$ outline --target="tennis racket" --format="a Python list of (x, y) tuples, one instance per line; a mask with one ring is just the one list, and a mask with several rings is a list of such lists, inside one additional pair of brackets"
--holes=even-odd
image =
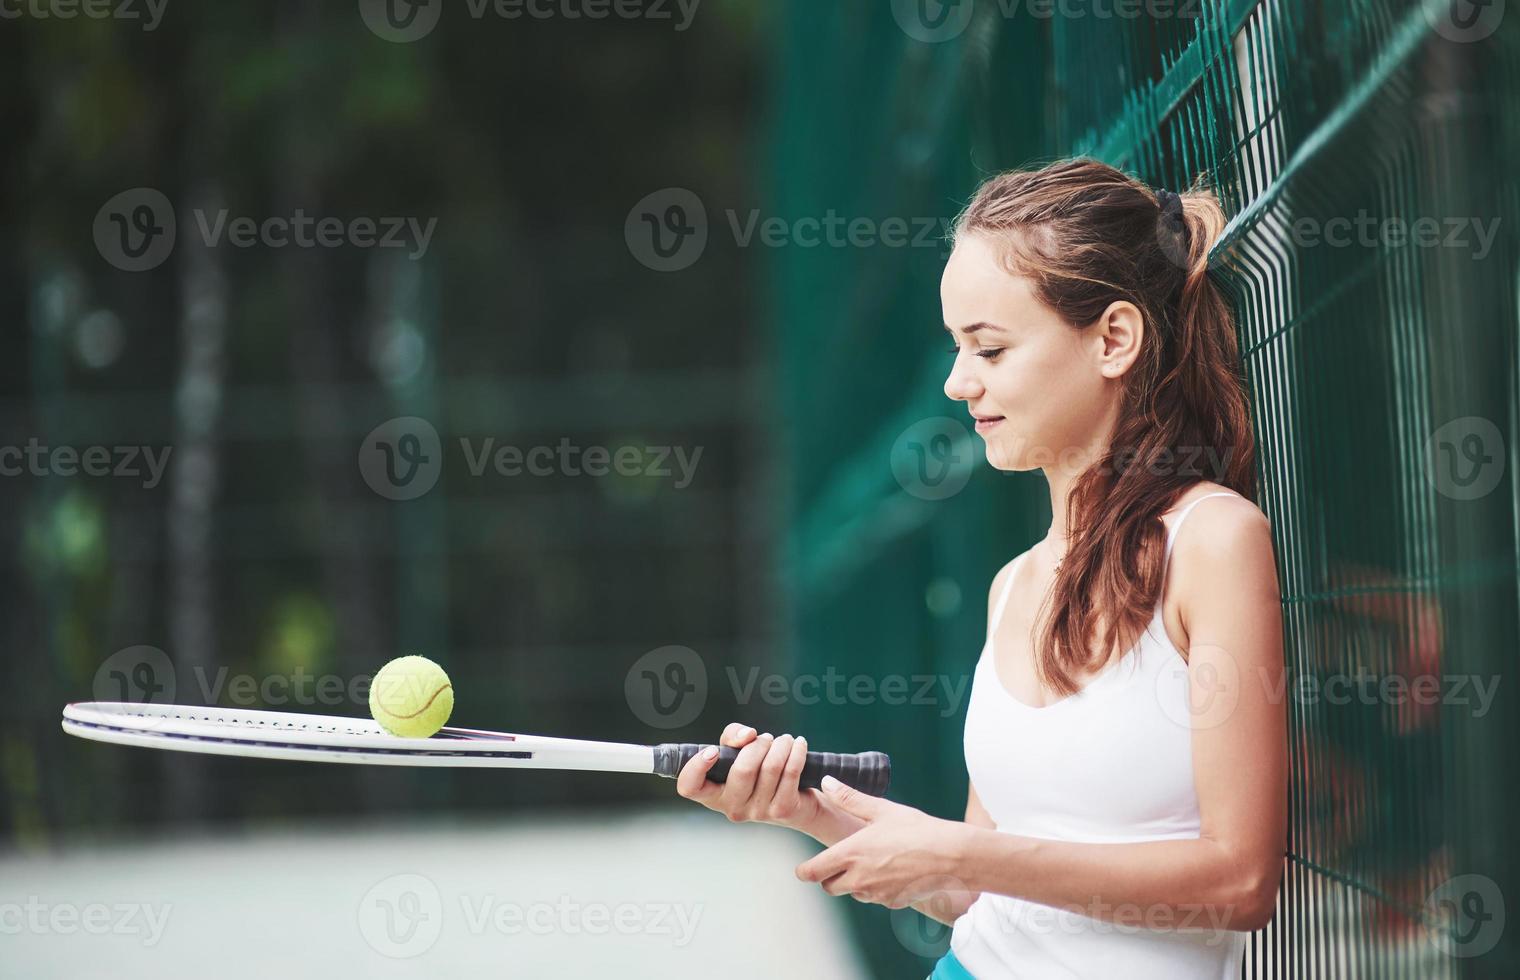
[[(288, 712), (116, 702), (82, 702), (65, 705), (61, 727), (68, 734), (101, 742), (166, 750), (271, 759), (377, 765), (510, 768), (646, 773), (672, 778), (706, 745), (687, 743), (648, 745), (581, 740), (446, 727), (430, 738), (402, 738), (389, 734), (374, 720)], [(880, 751), (844, 754), (809, 751), (799, 785), (816, 789), (826, 774), (871, 795), (884, 796), (890, 779), (890, 759)], [(720, 746), (720, 754), (706, 778), (723, 783), (739, 750)]]

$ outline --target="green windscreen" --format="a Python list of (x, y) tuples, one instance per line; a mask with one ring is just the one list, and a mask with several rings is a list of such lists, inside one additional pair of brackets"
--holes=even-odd
[[(1233, 300), (1257, 443), (1258, 503), (1272, 523), (1283, 602), (1291, 772), (1289, 853), (1274, 923), (1251, 936), (1243, 977), (1520, 977), (1520, 945), (1504, 914), (1520, 907), (1514, 810), (1520, 766), (1520, 717), (1508, 672), (1520, 645), (1515, 457), (1520, 420), (1520, 346), (1517, 341), (1517, 24), (1500, 3), (1314, 2), (1165, 4), (803, 3), (786, 4), (771, 200), (779, 217), (861, 219), (861, 236), (770, 251), (790, 534), (780, 573), (788, 602), (791, 669), (798, 677), (836, 678), (835, 691), (799, 708), (798, 727), (815, 741), (894, 754), (894, 798), (949, 818), (963, 815), (967, 783), (960, 742), (971, 672), (984, 638), (987, 588), (996, 569), (1042, 536), (1051, 516), (1042, 476), (991, 471), (941, 388), (950, 363), (940, 325), (938, 282), (947, 250), (940, 234), (912, 234), (950, 219), (989, 173), (1087, 153), (1176, 191), (1203, 177), (1232, 217), (1212, 264)], [(849, 904), (875, 976), (921, 977), (947, 944), (947, 930), (913, 912)], [(891, 218), (910, 229), (906, 241), (885, 235)]]

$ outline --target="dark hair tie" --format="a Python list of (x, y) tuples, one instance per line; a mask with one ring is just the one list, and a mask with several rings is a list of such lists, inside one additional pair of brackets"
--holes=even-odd
[(1183, 203), (1180, 195), (1167, 189), (1158, 189), (1155, 193), (1162, 214), (1180, 222), (1183, 215)]
[(1155, 194), (1160, 210), (1160, 226), (1167, 231), (1161, 238), (1163, 249), (1175, 264), (1186, 271), (1189, 265), (1190, 241), (1190, 234), (1184, 215), (1183, 201), (1180, 195), (1167, 189), (1156, 189)]

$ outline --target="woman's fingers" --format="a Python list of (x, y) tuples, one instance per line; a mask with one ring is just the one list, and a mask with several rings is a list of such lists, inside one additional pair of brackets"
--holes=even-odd
[(795, 740), (792, 736), (785, 734), (774, 739), (766, 755), (762, 761), (753, 794), (754, 803), (764, 811), (761, 817), (769, 819), (783, 818), (790, 815), (776, 812), (776, 798), (781, 782), (781, 778)]
[(677, 776), (677, 795), (705, 804), (713, 808), (710, 800), (715, 799), (722, 791), (721, 787), (707, 781), (707, 774), (719, 756), (716, 747), (710, 746), (691, 758)]
[(755, 786), (761, 763), (768, 752), (773, 739), (768, 732), (756, 737), (741, 749), (730, 767), (722, 791), (720, 807), (733, 820), (752, 819), (747, 808), (754, 794)]
[(807, 757), (806, 739), (786, 735), (776, 738), (767, 733), (757, 734), (755, 728), (734, 721), (726, 726), (718, 744), (738, 750), (722, 785), (707, 778), (718, 757), (715, 747), (698, 753), (682, 769), (677, 778), (677, 794), (723, 814), (736, 822), (755, 820), (782, 822), (793, 819), (804, 802), (799, 793), (798, 785)]
[(734, 722), (727, 725), (720, 739), (720, 744), (735, 748), (741, 748), (758, 736), (755, 729), (738, 722)]
[(808, 748), (804, 737), (798, 736), (793, 742), (787, 755), (772, 804), (772, 812), (778, 816), (795, 814), (801, 802), (799, 787), (801, 775), (806, 762)]

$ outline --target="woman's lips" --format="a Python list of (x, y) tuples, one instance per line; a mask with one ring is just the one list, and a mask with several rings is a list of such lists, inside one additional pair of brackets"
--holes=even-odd
[(984, 419), (978, 418), (975, 422), (974, 428), (979, 433), (985, 433), (1003, 421), (1003, 417), (996, 417)]

